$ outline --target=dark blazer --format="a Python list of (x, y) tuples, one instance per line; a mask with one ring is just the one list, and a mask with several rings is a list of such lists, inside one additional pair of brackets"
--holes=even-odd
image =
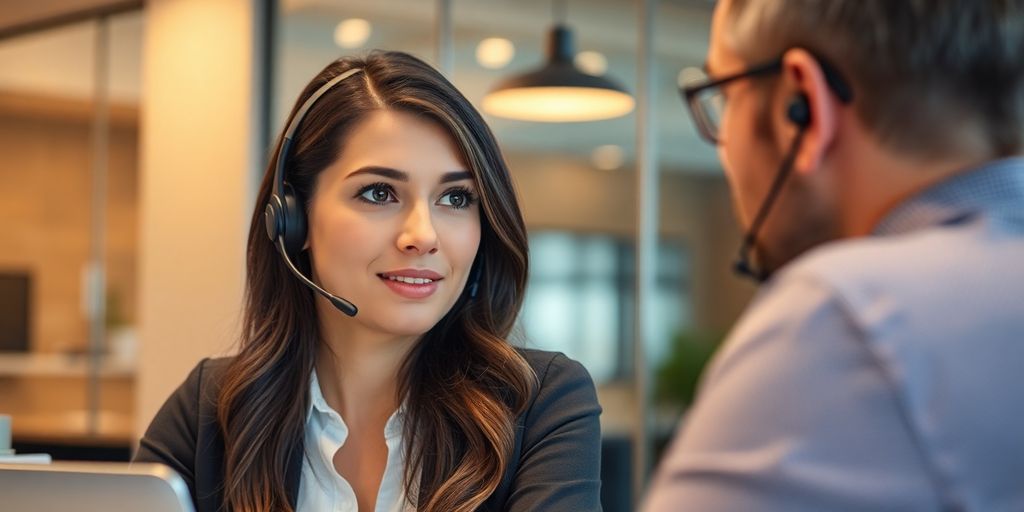
[[(600, 511), (600, 411), (593, 382), (583, 366), (560, 353), (525, 349), (520, 351), (537, 374), (539, 384), (524, 414), (517, 418), (514, 452), (501, 483), (481, 509), (488, 511)], [(164, 463), (177, 471), (187, 483), (197, 512), (213, 512), (221, 509), (223, 477), (223, 441), (216, 419), (216, 399), (222, 374), (229, 358), (202, 360), (161, 408), (142, 439), (135, 461)], [(302, 450), (297, 450), (285, 470), (288, 498), (295, 507), (301, 475)]]

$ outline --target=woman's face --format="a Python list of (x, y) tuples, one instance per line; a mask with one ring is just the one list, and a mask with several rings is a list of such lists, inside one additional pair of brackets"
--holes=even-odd
[[(370, 329), (400, 336), (419, 336), (431, 328), (451, 309), (464, 288), (480, 242), (480, 213), (473, 178), (446, 131), (436, 123), (404, 112), (383, 110), (370, 114), (352, 128), (342, 146), (340, 158), (319, 175), (310, 205), (308, 244), (313, 265), (313, 279), (330, 292), (352, 301), (360, 310), (353, 320)], [(343, 314), (330, 308), (332, 314)]]

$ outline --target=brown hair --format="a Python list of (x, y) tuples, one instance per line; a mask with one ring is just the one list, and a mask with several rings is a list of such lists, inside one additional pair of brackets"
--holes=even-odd
[(888, 146), (914, 154), (941, 156), (960, 151), (966, 141), (964, 129), (979, 129), (993, 156), (1008, 156), (1021, 151), (1024, 141), (1024, 2), (1020, 0), (732, 0), (728, 14), (731, 40), (744, 57), (753, 60), (774, 58), (789, 48), (800, 47), (827, 58), (849, 80), (856, 95), (854, 106), (860, 118)]
[[(522, 303), (528, 268), (526, 231), (509, 173), (493, 136), (478, 112), (443, 76), (422, 61), (400, 52), (374, 52), (364, 58), (346, 58), (329, 64), (303, 89), (288, 120), (311, 94), (330, 79), (356, 67), (363, 71), (339, 83), (314, 104), (300, 126), (287, 162), (289, 181), (307, 210), (319, 173), (337, 159), (350, 127), (371, 112), (383, 109), (401, 110), (432, 119), (449, 132), (474, 178), (481, 203), (481, 239), (475, 263), (482, 269), (477, 296), (472, 299), (466, 290), (447, 314), (421, 338), (402, 366), (399, 389), (406, 402), (405, 430), (406, 452), (405, 486), (407, 496), (423, 511), (470, 511), (478, 508), (497, 487), (513, 450), (515, 417), (523, 411), (537, 379), (525, 359), (506, 340)], [(309, 384), (319, 337), (313, 293), (292, 277), (264, 232), (263, 208), (272, 192), (274, 161), (269, 162), (259, 191), (248, 238), (246, 303), (239, 352), (227, 370), (219, 395), (218, 419), (225, 442), (224, 505), (231, 510), (260, 511), (290, 510), (283, 479), (290, 458), (300, 451), (309, 399)], [(295, 263), (308, 275), (311, 262), (304, 251)]]

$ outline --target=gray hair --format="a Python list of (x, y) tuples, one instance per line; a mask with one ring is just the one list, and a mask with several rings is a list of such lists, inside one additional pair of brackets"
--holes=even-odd
[(995, 156), (1015, 155), (1024, 149), (1024, 0), (733, 0), (727, 14), (728, 26), (727, 40), (746, 60), (772, 59), (791, 47), (804, 48), (829, 60), (851, 84), (855, 93), (854, 108), (864, 123), (889, 147), (924, 156), (941, 156), (981, 144)]

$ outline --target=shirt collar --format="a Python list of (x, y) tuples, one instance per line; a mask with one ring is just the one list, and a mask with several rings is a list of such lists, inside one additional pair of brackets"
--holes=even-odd
[(991, 162), (969, 171), (955, 175), (927, 189), (899, 205), (887, 214), (872, 232), (876, 235), (889, 235), (905, 233), (926, 227), (959, 223), (982, 212), (1005, 211), (1024, 213), (1024, 157), (1012, 157)]
[(316, 370), (315, 368), (311, 371), (310, 382), (310, 401), (307, 413), (307, 419), (315, 411), (319, 413), (328, 414), (334, 410), (327, 404), (320, 387)]

